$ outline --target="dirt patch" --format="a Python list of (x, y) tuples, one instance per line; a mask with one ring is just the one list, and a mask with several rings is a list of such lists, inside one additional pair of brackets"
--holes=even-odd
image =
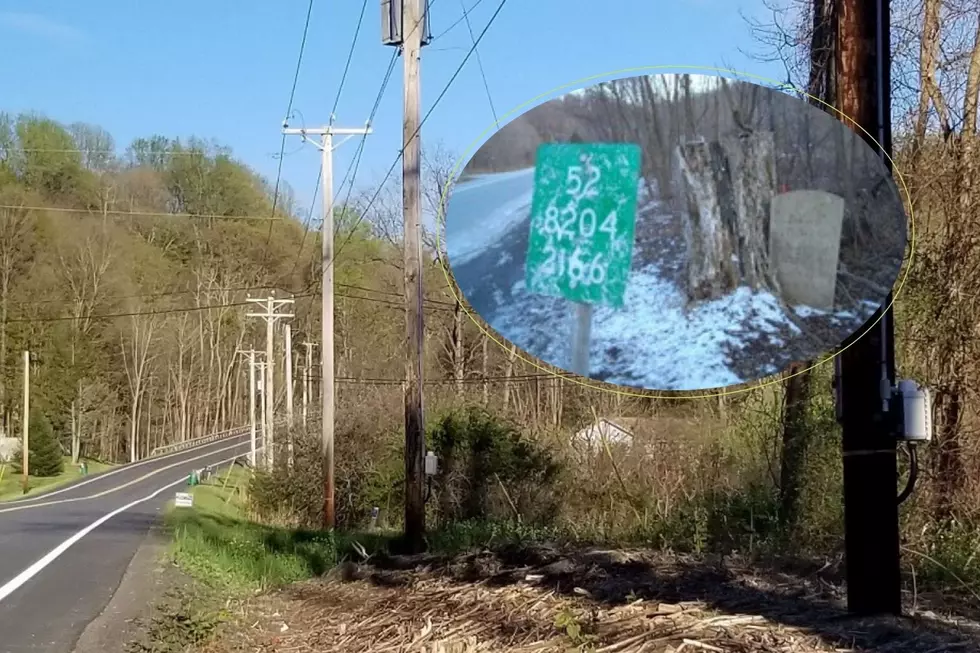
[(702, 651), (727, 652), (782, 651), (802, 653), (830, 651), (890, 651), (914, 653), (980, 650), (977, 624), (928, 614), (902, 619), (849, 620), (840, 607), (840, 587), (810, 570), (810, 576), (759, 569), (733, 559), (711, 563), (644, 551), (599, 551), (560, 552), (552, 547), (492, 552), (485, 552), (450, 558), (386, 558), (363, 565), (347, 564), (322, 579), (299, 584), (254, 600), (222, 637), (199, 649), (200, 653), (229, 653), (233, 651), (359, 652), (390, 651), (437, 653), (484, 651), (510, 652), (584, 650), (606, 653)]

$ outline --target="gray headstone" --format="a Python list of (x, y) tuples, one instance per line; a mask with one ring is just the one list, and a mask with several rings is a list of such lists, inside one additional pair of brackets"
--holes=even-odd
[(804, 305), (823, 310), (833, 310), (844, 206), (843, 198), (835, 194), (813, 190), (803, 190), (774, 195), (771, 206), (770, 241), (770, 265), (780, 287), (782, 297), (789, 305)]

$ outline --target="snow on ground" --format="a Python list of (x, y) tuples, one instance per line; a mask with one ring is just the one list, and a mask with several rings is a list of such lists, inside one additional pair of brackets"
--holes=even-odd
[[(447, 212), (446, 237), (446, 251), (453, 266), (462, 265), (470, 261), (504, 236), (509, 231), (526, 220), (531, 205), (533, 193), (533, 169), (495, 175), (486, 175), (459, 184), (454, 188)], [(518, 193), (495, 207), (490, 202), (493, 184), (504, 183)], [(489, 212), (477, 216), (473, 210), (467, 210), (471, 202), (481, 206), (491, 205)]]
[[(701, 390), (750, 382), (781, 371), (791, 361), (817, 357), (858, 328), (878, 308), (876, 303), (864, 300), (852, 311), (825, 312), (807, 306), (785, 307), (772, 293), (740, 287), (723, 298), (689, 304), (682, 286), (685, 249), (679, 221), (661, 206), (656, 193), (645, 187), (641, 190), (633, 265), (622, 310), (597, 306), (594, 312), (589, 376), (613, 384), (656, 390)], [(492, 300), (477, 309), (493, 329), (531, 355), (566, 370), (569, 366), (574, 310), (564, 299), (528, 293), (522, 279), (514, 283), (500, 280), (522, 277), (526, 234), (534, 180), (526, 170), (473, 180), (472, 195), (461, 195), (457, 189), (448, 216), (447, 248), (456, 280), (471, 293), (495, 280)], [(810, 351), (817, 332), (824, 351)], [(484, 253), (492, 257), (480, 263), (466, 265)], [(819, 330), (804, 336), (799, 325)]]
[[(778, 300), (768, 292), (755, 293), (744, 287), (725, 297), (697, 304), (685, 309), (686, 298), (676, 285), (663, 279), (658, 267), (652, 264), (632, 273), (622, 310), (596, 307), (593, 319), (591, 355), (593, 376), (601, 375), (607, 383), (665, 390), (693, 390), (737, 384), (745, 381), (728, 368), (728, 347), (742, 347), (742, 323), (751, 322), (758, 331), (776, 334), (781, 328), (798, 329), (783, 312)], [(528, 352), (561, 367), (568, 366), (573, 316), (570, 307), (560, 299), (526, 294), (520, 281), (512, 294), (521, 298), (499, 308), (491, 323), (497, 331)], [(623, 354), (606, 363), (607, 353), (618, 350)]]

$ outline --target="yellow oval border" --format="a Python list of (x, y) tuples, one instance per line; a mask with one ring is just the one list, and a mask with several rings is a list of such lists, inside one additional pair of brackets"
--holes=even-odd
[[(882, 151), (882, 146), (873, 136), (853, 119), (828, 103), (791, 85), (753, 74), (715, 67), (683, 65), (659, 65), (629, 68), (593, 75), (558, 86), (525, 102), (504, 114), (473, 141), (462, 154), (450, 172), (449, 179), (441, 195), (437, 212), (436, 247), (441, 267), (446, 278), (449, 291), (470, 319), (485, 335), (503, 349), (509, 346), (499, 340), (477, 320), (455, 291), (448, 264), (441, 255), (440, 220), (444, 225), (446, 200), (451, 185), (469, 158), (471, 152), (480, 145), (487, 134), (501, 126), (506, 118), (524, 113), (526, 107), (565, 89), (574, 90), (587, 87), (582, 84), (596, 80), (610, 81), (655, 70), (673, 69), (711, 71), (715, 73), (727, 73), (736, 78), (748, 78), (774, 85), (774, 90), (791, 90), (828, 108), (862, 132)], [(908, 279), (915, 250), (915, 223), (909, 190), (902, 174), (889, 154), (883, 152), (899, 181), (909, 203), (908, 219), (909, 227), (909, 252), (904, 274), (898, 286), (892, 294), (892, 301), (866, 330), (852, 342), (831, 355), (798, 372), (759, 383), (747, 381), (747, 386), (736, 390), (726, 390), (740, 385), (722, 387), (719, 393), (686, 394), (694, 391), (678, 390), (665, 392), (685, 394), (650, 394), (664, 391), (633, 392), (619, 389), (621, 387), (584, 377), (561, 375), (523, 355), (523, 351), (515, 346), (516, 357), (545, 373), (564, 379), (585, 387), (630, 397), (672, 399), (701, 399), (735, 395), (770, 386), (825, 365), (868, 334), (881, 320), (894, 303)]]

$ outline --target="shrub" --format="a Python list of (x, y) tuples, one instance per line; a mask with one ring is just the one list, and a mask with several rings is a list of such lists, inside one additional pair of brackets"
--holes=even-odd
[[(32, 409), (30, 418), (28, 456), (29, 473), (36, 477), (49, 477), (56, 476), (62, 472), (64, 461), (61, 448), (56, 437), (51, 423), (46, 414), (37, 409)], [(19, 474), (22, 470), (22, 457), (18, 456), (15, 460), (15, 468)]]
[(526, 437), (511, 423), (478, 406), (452, 409), (437, 419), (428, 432), (430, 447), (440, 456), (441, 468), (437, 482), (440, 518), (443, 523), (489, 519), (512, 518), (515, 510), (522, 518), (540, 522), (554, 516), (557, 511), (551, 493), (561, 468), (550, 453)]

